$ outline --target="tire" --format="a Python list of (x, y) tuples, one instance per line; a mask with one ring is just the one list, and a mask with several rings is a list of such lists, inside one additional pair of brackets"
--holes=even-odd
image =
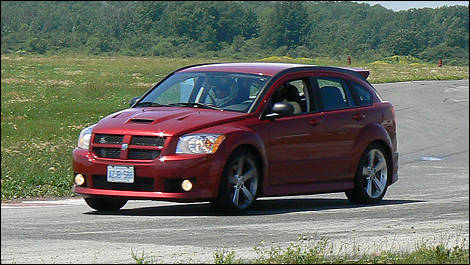
[(88, 206), (96, 210), (101, 211), (117, 211), (124, 206), (127, 202), (128, 201), (124, 199), (112, 198), (105, 198), (89, 197), (84, 199)]
[(373, 204), (381, 201), (385, 194), (387, 189), (390, 172), (390, 160), (382, 146), (374, 143), (369, 146), (364, 152), (360, 160), (356, 173), (354, 182), (355, 186), (352, 191), (347, 191), (346, 194), (347, 198), (353, 203)]
[(260, 188), (260, 171), (259, 166), (255, 157), (252, 153), (244, 149), (240, 149), (233, 153), (227, 162), (223, 172), (219, 194), (217, 200), (211, 202), (211, 205), (214, 209), (235, 212), (244, 212), (252, 206), (258, 195)]

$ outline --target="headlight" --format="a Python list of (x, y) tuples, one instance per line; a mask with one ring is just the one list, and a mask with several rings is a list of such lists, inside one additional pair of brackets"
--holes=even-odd
[(90, 142), (92, 131), (92, 130), (95, 125), (93, 125), (91, 126), (86, 128), (81, 131), (78, 141), (78, 147), (81, 148), (85, 149), (89, 149)]
[(222, 142), (225, 138), (225, 135), (215, 134), (193, 134), (191, 135), (185, 135), (179, 138), (176, 150), (176, 154), (210, 154), (215, 153)]

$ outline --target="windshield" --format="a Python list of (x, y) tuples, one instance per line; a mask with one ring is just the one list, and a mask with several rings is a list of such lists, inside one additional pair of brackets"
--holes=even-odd
[(270, 77), (259, 75), (235, 73), (215, 72), (189, 72), (187, 73), (176, 73), (167, 79), (143, 98), (133, 107), (146, 106), (172, 106), (195, 107), (202, 107), (241, 112), (247, 112)]

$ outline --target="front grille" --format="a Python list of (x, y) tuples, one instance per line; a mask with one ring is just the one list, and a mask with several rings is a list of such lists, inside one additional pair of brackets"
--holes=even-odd
[(128, 159), (141, 160), (152, 160), (156, 158), (160, 155), (160, 151), (158, 150), (153, 150), (135, 149), (129, 149), (128, 155)]
[(107, 182), (106, 176), (102, 175), (93, 175), (93, 184), (94, 188), (99, 189), (123, 190), (132, 191), (154, 191), (154, 178), (135, 177), (134, 183), (119, 183)]
[(164, 145), (165, 140), (166, 139), (162, 137), (144, 136), (133, 136), (131, 141), (130, 144), (131, 145), (150, 146), (158, 146), (160, 147)]
[(103, 144), (122, 144), (123, 136), (124, 135), (114, 135), (100, 134), (96, 134), (94, 139), (94, 143)]
[[(153, 160), (159, 157), (165, 142), (166, 138), (157, 136), (144, 136), (124, 135), (102, 134), (95, 134), (92, 146), (92, 152), (99, 158), (131, 160)], [(123, 152), (124, 157), (121, 157), (121, 152)]]
[(94, 147), (93, 149), (93, 153), (97, 154), (95, 155), (101, 158), (106, 158), (119, 159), (120, 157), (120, 148), (108, 148)]

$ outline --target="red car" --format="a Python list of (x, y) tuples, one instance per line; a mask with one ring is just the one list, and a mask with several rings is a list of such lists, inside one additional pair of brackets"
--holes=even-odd
[(90, 207), (97, 210), (118, 210), (130, 199), (164, 200), (181, 202), (210, 201), (215, 208), (239, 211), (247, 210), (258, 197), (339, 192), (344, 192), (352, 203), (376, 203), (382, 199), (388, 187), (398, 179), (398, 159), (395, 116), (393, 105), (382, 99), (367, 79), (369, 71), (360, 69), (277, 63), (216, 63), (184, 67), (170, 74), (139, 98), (132, 99), (130, 108), (112, 114), (81, 132), (77, 148), (73, 149), (74, 192), (83, 196)]

